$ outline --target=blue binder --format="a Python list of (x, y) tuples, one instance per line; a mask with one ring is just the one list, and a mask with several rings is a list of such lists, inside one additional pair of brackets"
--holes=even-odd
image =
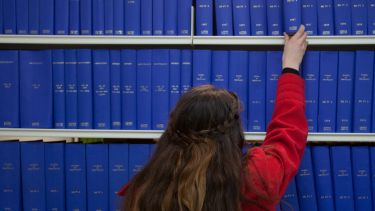
[(40, 0), (27, 0), (29, 1), (28, 8), (28, 24), (29, 34), (35, 35), (39, 34), (39, 27), (40, 9)]
[(186, 36), (191, 35), (191, 12), (192, 0), (178, 0), (177, 18), (178, 20), (177, 25), (177, 29), (178, 35), (181, 35)]
[(253, 132), (264, 132), (266, 129), (266, 76), (267, 60), (267, 56), (265, 51), (249, 51), (249, 69), (248, 108), (248, 131)]
[(167, 35), (177, 35), (177, 24), (178, 20), (177, 16), (178, 8), (178, 1), (176, 0), (164, 0), (164, 24), (164, 34)]
[(267, 34), (267, 9), (266, 0), (251, 0), (250, 2), (250, 6), (251, 26), (251, 35), (262, 36), (268, 35)]
[(39, 21), (40, 27), (39, 25), (40, 30), (40, 34), (51, 35), (54, 33), (54, 1), (46, 0), (40, 0), (40, 16)]
[(117, 191), (125, 184), (128, 182), (128, 177), (129, 169), (128, 165), (129, 155), (129, 144), (109, 144), (109, 203), (109, 211), (116, 211), (121, 210), (122, 204), (122, 199), (117, 195)]
[(218, 88), (227, 89), (228, 89), (228, 85), (229, 63), (229, 51), (219, 50), (215, 51), (212, 51), (212, 76), (211, 80), (213, 85)]
[(153, 12), (152, 1), (154, 0), (141, 0), (141, 7), (140, 12), (141, 18), (140, 27), (141, 35), (144, 35), (151, 36), (153, 32), (153, 28), (152, 26), (153, 22), (152, 18), (153, 18), (152, 10)]
[(333, 1), (331, 0), (317, 0), (317, 4), (318, 20), (318, 35), (323, 35), (325, 36), (330, 35), (334, 35), (334, 21), (333, 14), (334, 16), (333, 9)]
[(367, 35), (367, 0), (351, 0), (351, 17), (352, 25), (351, 23), (352, 29), (352, 34), (355, 35)]
[(65, 155), (66, 189), (66, 206), (67, 210), (87, 210), (87, 196), (86, 183), (87, 185), (86, 176), (86, 149), (84, 144), (70, 143), (71, 144), (66, 144), (65, 149)]
[(317, 8), (317, 4), (316, 0), (301, 0), (301, 8), (302, 6), (301, 13), (301, 19), (302, 23), (305, 27), (305, 32), (309, 35), (317, 35), (318, 33), (318, 19)]
[(136, 61), (137, 59), (136, 50), (122, 50), (121, 55), (121, 94), (122, 92), (121, 101), (121, 105), (122, 129), (137, 129), (137, 91), (136, 93), (137, 85), (137, 65)]
[(80, 19), (80, 13), (79, 15), (80, 9), (80, 4), (79, 0), (69, 0), (69, 34), (72, 35), (78, 35), (80, 30), (80, 25), (79, 27)]
[(121, 114), (122, 116), (121, 105), (121, 76), (121, 51), (119, 50), (111, 50), (110, 53), (110, 60), (111, 66), (110, 64), (111, 69), (110, 70), (111, 90), (110, 99), (111, 99), (111, 103), (110, 107), (111, 111), (111, 129), (121, 129), (122, 127), (121, 125), (122, 121)]
[(130, 180), (138, 173), (143, 169), (147, 162), (149, 158), (149, 145), (147, 144), (130, 144), (129, 147), (129, 180)]
[(152, 129), (157, 130), (162, 130), (166, 129), (167, 125), (167, 121), (169, 112), (169, 49), (156, 49), (152, 51), (152, 112)]
[[(114, 29), (114, 0), (105, 0), (104, 3), (104, 34), (107, 35), (113, 35)], [(121, 16), (120, 19), (123, 19)]]
[(354, 192), (355, 206), (355, 210), (372, 210), (371, 176), (370, 167), (370, 157), (369, 150), (368, 146), (352, 146), (352, 155), (353, 177)]
[(354, 69), (354, 65), (355, 56), (354, 52), (348, 52), (342, 51), (339, 52), (338, 75), (338, 80), (337, 103), (337, 132), (345, 132), (347, 133), (352, 132), (352, 115), (353, 101)]
[(268, 35), (277, 36), (279, 36), (283, 34), (283, 21), (282, 10), (283, 2), (280, 0), (267, 0), (267, 27)]
[(93, 129), (93, 98), (92, 75), (92, 53), (90, 49), (77, 49), (77, 74), (78, 96), (78, 102), (77, 106), (78, 116), (78, 128), (83, 129)]
[(301, 24), (301, 1), (299, 0), (283, 0), (284, 18), (284, 29), (287, 34), (295, 34)]
[(362, 132), (371, 132), (371, 112), (372, 102), (373, 82), (374, 60), (374, 51), (356, 51), (355, 71), (354, 94), (354, 101), (353, 124), (353, 132), (359, 133)]
[(87, 184), (87, 210), (108, 210), (109, 206), (109, 164), (108, 159), (109, 161), (108, 144), (87, 144), (86, 147)]
[(52, 72), (51, 51), (47, 50), (41, 51), (20, 51), (19, 55), (20, 61), (19, 69), (20, 67), (20, 126), (23, 128), (51, 128), (53, 124), (52, 121), (53, 112), (52, 97)]
[(113, 11), (113, 29), (114, 35), (123, 35), (124, 33), (124, 1), (122, 0), (114, 0)]
[(232, 9), (232, 1), (230, 0), (215, 0), (215, 4), (216, 30), (216, 35), (223, 36), (232, 36), (233, 34), (233, 25), (232, 18), (233, 20)]
[(305, 81), (306, 116), (308, 123), (308, 128), (309, 132), (318, 132), (318, 113), (319, 81), (319, 63), (320, 59), (319, 57), (320, 53), (317, 51), (306, 51), (302, 65), (302, 74)]
[(17, 18), (16, 11), (16, 1), (8, 0), (3, 0), (2, 3), (2, 12), (3, 18), (2, 16), (3, 24), (3, 33), (6, 34), (16, 34), (16, 16)]
[(299, 205), (300, 210), (307, 211), (316, 211), (318, 210), (317, 205), (316, 193), (315, 189), (314, 176), (312, 160), (311, 155), (311, 150), (309, 146), (308, 145), (305, 149), (303, 158), (300, 165), (298, 172), (295, 179), (296, 179), (298, 197)]
[(251, 32), (250, 29), (250, 13), (249, 6), (250, 8), (249, 1), (247, 0), (234, 0), (232, 1), (233, 7), (233, 25), (234, 35), (239, 36), (249, 36)]
[(213, 0), (196, 0), (196, 35), (203, 36), (209, 36), (213, 35)]
[(299, 207), (297, 191), (296, 187), (295, 178), (293, 178), (290, 182), (283, 197), (281, 203), (280, 201), (280, 206), (283, 211), (298, 211), (300, 210)]
[(151, 83), (152, 77), (152, 50), (137, 50), (137, 88), (136, 92), (137, 94), (137, 102), (136, 100), (137, 106), (137, 129), (144, 130), (150, 130), (152, 127), (151, 122), (152, 118), (152, 106), (151, 108), (152, 101), (152, 97), (151, 93), (152, 89), (152, 81)]
[[(92, 9), (91, 11), (92, 5), (92, 0), (80, 0), (80, 34), (83, 35), (91, 35), (92, 33)], [(123, 19), (122, 17), (121, 20)]]
[(110, 97), (110, 67), (109, 50), (93, 50), (93, 79), (94, 101), (94, 129), (110, 129), (111, 127), (110, 118), (111, 120), (110, 109), (110, 102), (111, 104)]
[(193, 74), (192, 78), (193, 82), (193, 87), (211, 83), (211, 55), (211, 50), (194, 50), (193, 53)]
[(181, 50), (177, 49), (171, 49), (169, 54), (170, 56), (170, 61), (169, 68), (170, 66), (169, 79), (169, 111), (170, 111), (174, 108), (176, 104), (179, 99), (181, 91), (181, 80), (180, 82), (181, 76)]
[(272, 118), (272, 116), (274, 108), (276, 93), (277, 83), (279, 76), (281, 72), (282, 65), (281, 60), (282, 62), (282, 53), (279, 51), (268, 51), (267, 53), (267, 57), (266, 78), (266, 123), (265, 121), (266, 127), (267, 127), (269, 123)]
[(93, 35), (104, 35), (105, 24), (104, 21), (105, 14), (104, 13), (104, 0), (92, 0), (92, 25)]
[(334, 7), (335, 27), (335, 34), (338, 35), (351, 35), (352, 33), (351, 20), (351, 5), (350, 0), (334, 0)]
[[(29, 0), (19, 0), (17, 1), (16, 2), (16, 10), (17, 18), (16, 22), (17, 30), (17, 34), (28, 34), (28, 28), (29, 30), (28, 23), (28, 6)], [(3, 26), (1, 29), (1, 32), (3, 32)], [(3, 7), (2, 3), (1, 5), (1, 9)], [(3, 17), (1, 17), (1, 20), (3, 20)], [(3, 24), (3, 21), (1, 21), (1, 24)]]
[(44, 144), (41, 142), (22, 142), (21, 145), (21, 161), (22, 183), (22, 204), (23, 210), (46, 210), (45, 174), (44, 169), (45, 171), (44, 150)]
[(64, 50), (53, 50), (52, 53), (52, 58), (53, 80), (53, 103), (54, 109), (53, 107), (54, 113), (54, 128), (65, 128), (65, 79), (64, 73), (65, 75), (64, 67), (65, 65)]
[(7, 142), (0, 142), (0, 203), (0, 210), (9, 210), (14, 211), (21, 210), (22, 205), (21, 196), (21, 182), (20, 151), (20, 147), (19, 142), (5, 141)]
[(350, 146), (331, 146), (331, 157), (332, 169), (335, 197), (335, 204), (336, 210), (354, 210), (353, 186), (352, 179), (351, 157)]
[(248, 69), (249, 65), (248, 52), (246, 51), (230, 51), (229, 68), (228, 80), (229, 82), (229, 90), (230, 90), (237, 94), (238, 97), (241, 104), (241, 114), (240, 112), (242, 123), (242, 127), (246, 132), (247, 130), (248, 123), (247, 118), (247, 113), (248, 107), (247, 109), (248, 95), (247, 91), (248, 89)]
[(367, 9), (368, 25), (368, 34), (371, 35), (375, 35), (375, 0), (367, 0)]
[(48, 143), (44, 145), (45, 153), (45, 170), (46, 202), (46, 210), (65, 210), (65, 169), (64, 171), (65, 165), (65, 143)]
[(187, 49), (183, 49), (185, 50), (181, 50), (181, 94), (183, 94), (187, 92), (191, 88), (192, 84), (192, 51)]
[(125, 16), (125, 35), (140, 35), (141, 25), (140, 27), (141, 21), (141, 4), (140, 0), (127, 0), (123, 3), (125, 3), (125, 12), (124, 10)]
[(316, 191), (318, 206), (318, 210), (334, 210), (334, 200), (331, 170), (330, 159), (329, 146), (313, 146), (312, 149), (312, 157), (314, 170), (315, 182)]
[(77, 128), (78, 126), (78, 112), (77, 108), (78, 103), (77, 82), (77, 51), (74, 49), (68, 49), (70, 50), (65, 50), (65, 112), (66, 128), (73, 129)]
[(153, 0), (152, 9), (152, 19), (153, 35), (158, 35), (156, 36), (164, 35), (164, 0)]
[(336, 106), (337, 98), (336, 100), (337, 93), (338, 55), (338, 51), (321, 51), (320, 58), (320, 68), (319, 91), (319, 103), (318, 126), (318, 132), (335, 132), (336, 128)]
[(18, 51), (8, 51), (4, 50), (0, 52), (0, 87), (0, 128), (16, 128), (20, 126), (19, 121), (19, 86), (20, 86), (19, 82), (18, 55)]
[(69, 0), (55, 0), (54, 15), (55, 13), (55, 34), (58, 35), (67, 35), (69, 30)]

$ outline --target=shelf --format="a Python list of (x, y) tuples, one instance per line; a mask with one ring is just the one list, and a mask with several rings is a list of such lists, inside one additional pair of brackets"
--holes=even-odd
[[(153, 130), (85, 130), (51, 129), (8, 129), (4, 128), (0, 130), (0, 141), (7, 137), (38, 137), (57, 138), (61, 137), (72, 138), (105, 138), (128, 139), (159, 139), (163, 131)], [(375, 133), (310, 133), (308, 137), (308, 142), (375, 142)], [(249, 141), (261, 141), (265, 138), (265, 133), (255, 133), (245, 132), (245, 139)]]

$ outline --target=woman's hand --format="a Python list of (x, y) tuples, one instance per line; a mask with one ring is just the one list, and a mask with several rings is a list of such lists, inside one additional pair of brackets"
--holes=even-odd
[(292, 68), (298, 70), (302, 61), (305, 52), (307, 47), (307, 43), (306, 39), (307, 37), (307, 33), (305, 32), (305, 28), (302, 24), (299, 29), (294, 35), (290, 37), (285, 32), (284, 35), (284, 40), (285, 42), (283, 55), (282, 60), (282, 65), (283, 69), (286, 68)]

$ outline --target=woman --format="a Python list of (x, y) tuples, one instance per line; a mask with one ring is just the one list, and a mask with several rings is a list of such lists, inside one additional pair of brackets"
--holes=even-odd
[(259, 147), (254, 147), (249, 150), (245, 158), (241, 158), (241, 150), (244, 140), (240, 117), (240, 104), (235, 94), (208, 85), (195, 88), (183, 95), (170, 115), (168, 126), (160, 139), (155, 153), (151, 160), (140, 173), (133, 178), (127, 186), (120, 191), (119, 195), (125, 195), (124, 204), (124, 211), (210, 211), (273, 210), (283, 195), (289, 182), (296, 173), (302, 157), (307, 137), (307, 124), (305, 114), (304, 81), (299, 75), (299, 68), (307, 45), (305, 27), (301, 26), (298, 32), (292, 37), (285, 35), (285, 42), (283, 58), (283, 72), (279, 79), (274, 111), (272, 120), (267, 129), (267, 133), (264, 143)]

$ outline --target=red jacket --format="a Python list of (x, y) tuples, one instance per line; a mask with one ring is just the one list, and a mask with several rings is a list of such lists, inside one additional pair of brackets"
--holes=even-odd
[[(289, 181), (293, 178), (297, 171), (302, 158), (307, 137), (307, 123), (305, 113), (304, 82), (300, 76), (290, 73), (284, 73), (279, 79), (274, 111), (272, 119), (267, 129), (267, 134), (263, 144), (258, 147), (254, 147), (249, 150), (247, 168), (249, 176), (245, 178), (243, 189), (243, 193), (245, 197), (258, 203), (267, 210), (275, 210), (276, 205), (284, 193), (288, 185)], [(241, 205), (243, 211), (265, 210), (257, 206), (243, 202)], [(128, 186), (124, 186), (117, 194), (123, 196)], [(271, 202), (267, 199), (276, 199)], [(245, 187), (251, 187), (251, 190)]]

